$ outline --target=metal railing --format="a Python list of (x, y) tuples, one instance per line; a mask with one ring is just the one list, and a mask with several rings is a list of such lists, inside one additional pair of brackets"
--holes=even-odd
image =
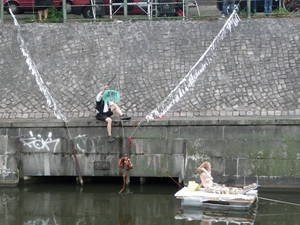
[[(240, 1), (228, 0), (217, 0), (217, 2), (213, 2), (209, 0), (141, 0), (133, 3), (132, 0), (83, 0), (79, 1), (69, 0), (54, 0), (55, 2), (54, 6), (60, 11), (60, 17), (55, 22), (65, 22), (75, 20), (86, 21), (107, 21), (116, 19), (121, 20), (144, 20), (146, 19), (151, 20), (161, 18), (170, 18), (185, 19), (209, 17), (220, 17), (222, 14), (224, 5), (224, 1), (230, 1), (237, 6), (239, 2), (238, 8), (240, 15), (249, 18), (256, 15), (264, 15), (263, 6), (263, 0), (255, 1), (257, 8), (253, 10), (253, 6), (254, 0), (244, 0)], [(273, 10), (272, 15), (283, 15), (287, 14), (300, 15), (300, 0), (273, 0)], [(17, 11), (24, 11), (28, 13), (18, 16), (26, 21), (26, 18), (31, 17), (30, 21), (27, 18), (27, 22), (33, 22), (37, 21), (35, 14), (37, 13), (37, 9), (34, 5), (34, 1), (27, 0), (27, 2), (22, 1), (23, 5), (13, 5)], [(7, 3), (14, 0), (0, 0), (0, 23), (2, 23), (10, 18), (9, 14), (5, 12), (9, 6)], [(205, 9), (203, 9), (209, 5), (216, 8), (213, 10), (205, 12)], [(49, 19), (48, 22), (54, 22)]]
[[(156, 17), (164, 16), (173, 17), (177, 16), (182, 17), (184, 9), (185, 0), (181, 0), (177, 2), (159, 2), (160, 0), (146, 0), (139, 2), (132, 2), (125, 0), (120, 1), (108, 0), (99, 3), (99, 0), (88, 0), (88, 4), (84, 4), (87, 0), (79, 1), (65, 0), (61, 0), (61, 5), (54, 5), (54, 8), (62, 9), (62, 22), (65, 22), (69, 19), (68, 16), (74, 14), (82, 15), (86, 18), (95, 20), (99, 17), (104, 17), (108, 18), (112, 20), (115, 17), (119, 18), (121, 14), (125, 18), (134, 15), (145, 16), (149, 19)], [(0, 22), (3, 22), (4, 12), (8, 12), (8, 7), (13, 7), (15, 12), (19, 11), (25, 12), (24, 17), (28, 17), (29, 13), (34, 16), (38, 12), (38, 8), (34, 6), (34, 2), (29, 0), (26, 2), (22, 1), (22, 5), (13, 4), (13, 0), (10, 1), (11, 5), (6, 1), (5, 5), (3, 4), (3, 0), (1, 0), (0, 10)], [(68, 7), (71, 7), (72, 13), (67, 15)], [(9, 18), (9, 13), (5, 13), (8, 14), (5, 18)], [(77, 4), (78, 2), (82, 2), (81, 4)]]
[(0, 23), (3, 23), (4, 9), (4, 4), (3, 0), (0, 0)]

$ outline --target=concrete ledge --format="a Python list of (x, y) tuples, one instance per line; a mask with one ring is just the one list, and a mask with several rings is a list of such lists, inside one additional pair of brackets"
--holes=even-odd
[[(232, 126), (263, 125), (300, 125), (300, 117), (258, 117), (260, 118), (246, 117), (203, 117), (199, 119), (182, 119), (174, 118), (171, 120), (156, 120), (147, 122), (147, 121), (142, 122), (141, 126), (145, 127), (150, 126), (206, 126), (212, 125), (213, 126), (221, 126), (225, 125), (227, 126), (234, 125)], [(0, 120), (0, 128), (18, 128), (25, 127), (23, 128), (52, 127), (104, 127), (106, 126), (104, 122), (98, 121), (93, 118), (88, 118), (86, 119), (73, 119), (67, 122), (55, 119), (37, 119), (33, 120), (29, 119), (15, 120)], [(137, 126), (139, 122), (144, 119), (134, 119), (130, 121), (124, 121), (123, 124), (124, 127), (132, 127)], [(121, 121), (115, 120), (113, 123), (114, 126), (122, 126)]]

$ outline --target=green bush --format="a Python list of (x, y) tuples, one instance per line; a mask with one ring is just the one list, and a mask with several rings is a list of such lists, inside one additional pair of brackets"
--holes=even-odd
[(55, 9), (57, 8), (51, 7), (53, 8), (49, 8), (48, 13), (48, 18), (47, 22), (54, 22), (52, 23), (62, 22), (63, 20), (63, 11), (61, 10)]
[(274, 10), (272, 14), (277, 15), (287, 15), (291, 13), (285, 8), (279, 7), (281, 8), (277, 8), (279, 9)]

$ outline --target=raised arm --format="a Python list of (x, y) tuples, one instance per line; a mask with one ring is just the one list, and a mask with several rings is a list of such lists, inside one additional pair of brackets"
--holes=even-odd
[(104, 86), (100, 88), (100, 92), (98, 93), (96, 97), (96, 101), (99, 102), (101, 99), (105, 90), (108, 90), (110, 88), (108, 86)]

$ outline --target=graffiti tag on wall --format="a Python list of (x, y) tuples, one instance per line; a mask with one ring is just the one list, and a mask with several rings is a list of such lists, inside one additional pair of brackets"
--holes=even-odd
[(29, 220), (25, 222), (24, 221), (24, 225), (51, 225), (49, 224), (54, 225), (58, 225), (55, 219), (55, 218), (52, 220), (49, 218), (46, 219), (38, 218), (39, 219)]
[[(59, 225), (54, 215), (52, 218), (39, 218), (25, 221), (23, 224), (24, 225)], [(80, 218), (76, 221), (75, 225), (87, 224), (85, 220), (85, 219)]]
[(0, 176), (3, 177), (7, 177), (11, 175), (16, 175), (17, 173), (17, 172), (9, 168), (0, 168)]
[(74, 139), (75, 146), (76, 150), (78, 150), (80, 152), (85, 153), (86, 151), (86, 147), (88, 139), (88, 136), (84, 134), (82, 135), (77, 135)]
[(60, 140), (61, 139), (52, 139), (52, 132), (49, 132), (47, 138), (45, 139), (40, 135), (42, 134), (33, 135), (33, 131), (29, 131), (29, 135), (31, 136), (25, 138), (21, 138), (20, 140), (23, 144), (23, 145), (28, 147), (31, 149), (38, 151), (45, 150), (50, 152), (56, 152), (58, 144), (59, 144)]
[(7, 167), (8, 163), (8, 159), (7, 161), (8, 156), (6, 155), (2, 156), (1, 155), (0, 161), (2, 161), (2, 165), (0, 167), (0, 177), (4, 178), (9, 176), (12, 175), (17, 175), (17, 174), (16, 170), (12, 170), (12, 169)]

